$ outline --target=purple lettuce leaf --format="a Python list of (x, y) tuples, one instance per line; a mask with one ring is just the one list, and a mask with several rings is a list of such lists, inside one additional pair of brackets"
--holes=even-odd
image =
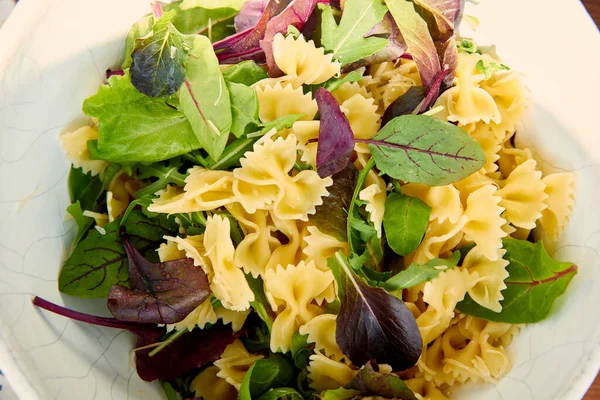
[[(190, 332), (185, 333), (168, 346), (153, 356), (149, 355), (153, 348), (136, 351), (136, 367), (139, 377), (146, 381), (152, 381), (157, 379), (170, 381), (175, 379), (186, 372), (213, 362), (219, 358), (227, 346), (241, 336), (244, 332), (233, 332), (230, 327), (219, 322), (209, 329), (203, 330), (196, 329)], [(141, 347), (139, 342), (137, 347)]]
[(234, 19), (234, 24), (236, 32), (246, 31), (244, 30), (250, 29), (256, 26), (260, 20), (269, 3), (269, 0), (248, 0), (242, 7), (238, 15)]
[(125, 236), (123, 239), (128, 258), (130, 289), (118, 284), (111, 287), (108, 296), (108, 307), (115, 318), (125, 321), (161, 324), (172, 324), (182, 320), (208, 297), (209, 293), (208, 281), (203, 269), (195, 266), (193, 260), (188, 258), (162, 263), (152, 263), (144, 258)]
[(283, 33), (287, 32), (289, 26), (293, 26), (302, 32), (304, 26), (311, 16), (318, 0), (293, 0), (286, 9), (268, 22), (266, 31), (264, 37), (260, 42), (260, 46), (264, 51), (269, 69), (269, 74), (273, 77), (282, 75), (274, 60), (273, 51), (273, 39), (277, 33)]
[(432, 105), (433, 105), (439, 96), (442, 85), (445, 81), (445, 79), (448, 74), (450, 67), (446, 64), (444, 64), (441, 70), (438, 74), (433, 82), (429, 91), (427, 95), (424, 99), (419, 110), (419, 113), (424, 113)]
[(461, 12), (461, 0), (414, 0), (414, 3), (422, 16), (424, 16), (427, 21), (433, 20), (435, 28), (430, 23), (430, 29), (435, 40), (447, 39), (453, 35), (457, 22)]
[(363, 395), (374, 395), (381, 396), (385, 398), (403, 400), (418, 400), (414, 394), (398, 376), (393, 374), (388, 374), (379, 372), (379, 366), (375, 360), (371, 360), (358, 370), (358, 372), (347, 386), (347, 388), (359, 391)]
[(458, 65), (458, 51), (456, 43), (455, 36), (451, 36), (445, 43), (444, 48), (442, 59), (442, 69), (446, 69), (447, 71), (443, 79), (442, 86), (442, 91), (446, 88), (452, 87)]
[(337, 101), (333, 95), (324, 88), (319, 88), (315, 96), (317, 102), (320, 115), (320, 127), (316, 162), (319, 176), (324, 177), (332, 175), (342, 171), (348, 165), (355, 143), (354, 135), (349, 122), (347, 118), (342, 111)]

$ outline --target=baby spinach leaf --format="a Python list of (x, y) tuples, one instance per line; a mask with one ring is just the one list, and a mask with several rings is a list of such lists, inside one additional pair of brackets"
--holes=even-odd
[(107, 306), (115, 318), (126, 321), (162, 324), (171, 324), (179, 322), (203, 302), (209, 295), (208, 279), (202, 268), (196, 267), (192, 258), (187, 258), (161, 263), (153, 263), (146, 260), (124, 235), (123, 238), (128, 261), (129, 279), (129, 288), (116, 284), (109, 289)]
[(366, 37), (369, 31), (382, 20), (387, 11), (387, 7), (379, 0), (346, 0), (341, 20), (337, 23), (331, 6), (325, 6), (322, 13), (322, 44), (325, 49), (333, 54), (333, 57), (344, 65), (354, 62), (371, 55), (383, 49), (387, 44), (389, 40), (378, 37)]
[(428, 93), (435, 78), (441, 70), (440, 60), (432, 37), (427, 24), (420, 15), (416, 11), (413, 3), (407, 0), (388, 0), (386, 3), (407, 45), (408, 50), (416, 64), (420, 75), (423, 86)]
[(259, 110), (258, 105), (258, 98), (254, 89), (243, 84), (225, 81), (230, 95), (232, 122), (231, 131), (236, 137), (240, 137), (244, 134), (259, 126), (260, 122), (258, 114)]
[(492, 62), (488, 63), (488, 65), (484, 65), (483, 60), (479, 60), (476, 65), (477, 71), (485, 75), (485, 80), (489, 80), (495, 72), (503, 70), (510, 70), (510, 68), (504, 64)]
[[(89, 191), (95, 192), (102, 191), (98, 187), (102, 188), (102, 182), (98, 176), (92, 177), (91, 173), (84, 173), (81, 168), (77, 168), (72, 165), (69, 172), (68, 179), (68, 187), (71, 203), (74, 203), (84, 197), (86, 197), (84, 193)], [(97, 190), (90, 190), (93, 186)]]
[(336, 340), (344, 354), (348, 356), (354, 365), (362, 365), (373, 359), (380, 363), (390, 364), (395, 371), (401, 371), (412, 367), (420, 357), (422, 349), (422, 339), (415, 319), (404, 303), (399, 299), (380, 288), (374, 288), (367, 285), (353, 273), (348, 263), (348, 259), (339, 252), (327, 262), (338, 283), (338, 295), (341, 301), (341, 306), (336, 322)]
[(329, 194), (323, 201), (323, 205), (317, 206), (315, 214), (309, 216), (310, 221), (322, 232), (332, 236), (341, 241), (347, 241), (347, 234), (348, 212), (356, 184), (358, 172), (357, 168), (352, 163), (348, 163), (348, 165), (341, 171), (332, 176), (333, 181), (333, 185), (328, 188)]
[(406, 92), (389, 105), (387, 109), (386, 109), (382, 118), (382, 126), (385, 126), (388, 122), (397, 117), (411, 114), (418, 108), (425, 98), (426, 94), (422, 86), (411, 86)]
[(321, 87), (317, 92), (315, 98), (317, 102), (321, 121), (319, 131), (319, 138), (316, 161), (319, 176), (323, 178), (342, 171), (350, 161), (350, 156), (354, 148), (354, 136), (349, 121), (342, 111), (336, 99), (331, 93)]
[(295, 364), (298, 369), (305, 369), (309, 362), (309, 358), (313, 353), (313, 346), (308, 343), (308, 335), (302, 335), (298, 332), (295, 332), (292, 339), (290, 350), (293, 359)]
[(422, 183), (433, 186), (446, 185), (460, 180), (479, 170), (485, 164), (485, 156), (479, 143), (463, 130), (455, 125), (424, 115), (404, 115), (391, 120), (374, 138), (366, 140), (356, 140), (368, 144), (379, 170), (393, 178), (407, 182)]
[(292, 383), (295, 373), (293, 364), (285, 357), (279, 354), (271, 354), (268, 358), (259, 360), (252, 365), (244, 377), (239, 392), (238, 400), (251, 400), (259, 398), (263, 394), (270, 389), (275, 388), (287, 387)]
[(392, 292), (412, 287), (424, 282), (429, 281), (437, 277), (440, 273), (457, 265), (460, 259), (460, 251), (455, 251), (449, 259), (440, 259), (436, 258), (429, 261), (422, 265), (421, 264), (413, 263), (406, 269), (400, 272), (381, 284), (379, 285), (389, 292)]
[(75, 240), (73, 246), (76, 246), (82, 240), (94, 223), (94, 219), (83, 215), (84, 210), (99, 212), (104, 202), (102, 196), (105, 192), (101, 179), (97, 176), (92, 177), (90, 174), (84, 174), (80, 168), (74, 168), (72, 165), (68, 179), (68, 184), (70, 197), (72, 204), (67, 208), (67, 212), (73, 217), (78, 226), (78, 232)]
[[(127, 268), (128, 266), (126, 253), (120, 235), (120, 218), (104, 226), (105, 235), (95, 230), (91, 231), (86, 238), (82, 240), (65, 263), (59, 275), (59, 290), (66, 294), (79, 297), (90, 298), (106, 297), (111, 286), (115, 284), (127, 285), (129, 276)], [(126, 232), (131, 238), (133, 244), (143, 252), (146, 257), (154, 256), (156, 259), (156, 244), (166, 235), (170, 235), (178, 231), (178, 226), (173, 220), (163, 215), (152, 219), (147, 218), (139, 211), (133, 211), (124, 227)]]
[(78, 230), (77, 235), (73, 244), (74, 248), (79, 243), (88, 232), (94, 223), (94, 219), (83, 215), (83, 210), (79, 201), (78, 201), (68, 206), (66, 210), (73, 218), (78, 226)]
[(138, 41), (132, 54), (131, 81), (134, 87), (143, 94), (153, 97), (167, 97), (175, 93), (182, 86), (185, 76), (184, 61), (186, 57), (182, 36), (172, 24), (172, 20), (175, 16), (175, 11), (169, 11), (156, 21), (152, 30), (152, 34)]
[(273, 318), (270, 311), (270, 307), (264, 292), (264, 284), (262, 279), (260, 276), (256, 278), (252, 277), (252, 275), (246, 275), (246, 279), (250, 287), (254, 294), (254, 301), (249, 304), (267, 326), (269, 332), (271, 331), (273, 322)]
[[(131, 84), (129, 74), (127, 71), (124, 76), (112, 76), (108, 81), (108, 85), (101, 86), (97, 94), (85, 100), (83, 106), (83, 110), (86, 115), (98, 118), (99, 122), (99, 137), (96, 150), (92, 152), (94, 158), (108, 160), (116, 163), (127, 164), (138, 162), (150, 163), (172, 158), (192, 151), (201, 147), (185, 115), (181, 112), (167, 104), (165, 99), (149, 97), (141, 93)], [(92, 142), (88, 142), (88, 146), (92, 151)], [(122, 117), (127, 114), (127, 118)]]
[(405, 256), (414, 251), (420, 244), (425, 234), (428, 225), (431, 208), (418, 198), (395, 193), (390, 193), (387, 198), (385, 206), (385, 211), (383, 221), (387, 242), (391, 249), (396, 253), (400, 255)]
[(374, 360), (370, 360), (361, 368), (348, 385), (348, 388), (359, 391), (363, 395), (380, 396), (387, 399), (408, 400), (418, 400), (415, 395), (397, 375), (383, 373), (379, 372), (379, 368), (377, 364)]
[(357, 398), (361, 393), (360, 391), (351, 389), (340, 388), (333, 390), (328, 390), (321, 393), (318, 398), (322, 400), (349, 400)]
[(172, 10), (176, 13), (172, 23), (177, 30), (183, 34), (201, 34), (208, 37), (212, 41), (219, 40), (235, 32), (231, 25), (233, 25), (233, 17), (237, 14), (238, 10), (232, 7), (206, 8), (201, 6), (182, 9), (183, 1), (176, 1), (164, 7), (165, 14)]
[(475, 303), (468, 295), (465, 299), (457, 305), (457, 309), (463, 313), (492, 321), (516, 324), (527, 323), (533, 323), (541, 321), (549, 315), (553, 302), (564, 293), (570, 282), (577, 273), (578, 267), (570, 262), (559, 262), (554, 260), (547, 254), (542, 242), (534, 243), (523, 240), (505, 239), (503, 243), (506, 252), (503, 258), (510, 262), (506, 268), (510, 276), (504, 280), (507, 287), (502, 293), (504, 298), (501, 302), (502, 312), (496, 313)]
[(251, 86), (260, 80), (268, 78), (267, 73), (253, 61), (244, 61), (226, 70), (223, 74), (226, 81)]
[(187, 117), (200, 144), (206, 150), (213, 160), (219, 159), (227, 143), (232, 122), (230, 97), (216, 57), (211, 44), (207, 38), (198, 35), (190, 37), (190, 50), (185, 65), (187, 73), (186, 77), (179, 93), (181, 108)]
[(275, 389), (271, 389), (259, 397), (257, 400), (280, 400), (278, 399), (287, 400), (302, 400), (305, 398), (294, 389), (290, 388), (277, 388)]

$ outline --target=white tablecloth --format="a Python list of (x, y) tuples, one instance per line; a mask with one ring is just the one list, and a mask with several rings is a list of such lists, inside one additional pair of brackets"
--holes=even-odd
[[(0, 400), (16, 400), (17, 397), (8, 385), (8, 384), (4, 375), (2, 375), (1, 368), (2, 367), (0, 364)], [(15, 4), (15, 0), (0, 0), (0, 28), (8, 17)]]

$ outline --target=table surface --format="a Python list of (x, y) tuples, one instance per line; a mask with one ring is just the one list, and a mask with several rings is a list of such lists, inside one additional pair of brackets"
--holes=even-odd
[[(582, 1), (598, 27), (600, 28), (600, 0), (582, 0)], [(600, 400), (600, 376), (599, 374), (595, 381), (590, 388), (583, 400)], [(10, 11), (12, 7), (13, 0), (0, 0), (0, 27)], [(4, 393), (0, 395), (0, 400), (7, 399), (12, 399), (13, 394), (9, 387), (8, 388), (0, 370), (0, 391), (2, 391), (4, 383)]]

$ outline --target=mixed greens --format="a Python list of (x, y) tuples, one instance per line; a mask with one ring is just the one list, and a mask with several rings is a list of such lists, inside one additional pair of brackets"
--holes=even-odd
[[(248, 350), (264, 356), (249, 367), (239, 388), (239, 399), (350, 399), (371, 396), (409, 400), (417, 398), (397, 374), (383, 373), (378, 366), (385, 363), (398, 373), (415, 366), (425, 346), (415, 318), (402, 299), (404, 290), (432, 280), (441, 273), (460, 266), (472, 244), (446, 257), (404, 267), (403, 258), (419, 247), (428, 228), (432, 208), (419, 199), (402, 193), (399, 182), (441, 186), (457, 182), (479, 171), (487, 160), (480, 143), (462, 128), (432, 116), (430, 110), (440, 94), (453, 85), (459, 52), (474, 53), (478, 48), (468, 40), (456, 41), (454, 32), (461, 10), (460, 1), (402, 0), (348, 0), (344, 2), (313, 0), (180, 0), (167, 5), (152, 3), (152, 14), (145, 16), (129, 30), (122, 70), (108, 72), (107, 83), (83, 103), (83, 112), (97, 123), (98, 139), (87, 142), (91, 158), (108, 163), (102, 174), (93, 176), (73, 167), (68, 178), (72, 205), (67, 209), (79, 227), (73, 250), (59, 275), (59, 290), (65, 294), (86, 298), (105, 298), (113, 319), (80, 314), (36, 298), (33, 304), (73, 319), (108, 327), (128, 330), (137, 336), (136, 366), (139, 376), (146, 381), (161, 380), (168, 399), (196, 397), (191, 381), (220, 357), (226, 347), (239, 338)], [(240, 159), (266, 136), (292, 127), (303, 115), (290, 114), (270, 122), (261, 122), (255, 83), (283, 75), (274, 59), (273, 42), (277, 34), (310, 37), (341, 65), (343, 73), (322, 83), (302, 86), (317, 100), (319, 125), (316, 171), (321, 178), (332, 177), (329, 194), (308, 220), (322, 232), (348, 245), (348, 253), (339, 251), (327, 261), (337, 283), (337, 300), (326, 305), (328, 313), (337, 314), (335, 339), (341, 351), (358, 371), (345, 387), (319, 393), (310, 387), (307, 368), (314, 345), (296, 331), (289, 353), (272, 352), (268, 344), (275, 314), (266, 296), (262, 277), (245, 276), (254, 296), (250, 314), (240, 331), (221, 321), (201, 328), (168, 331), (165, 325), (178, 323), (210, 297), (209, 276), (189, 258), (159, 262), (156, 251), (165, 236), (203, 235), (209, 216), (220, 215), (230, 220), (232, 242), (239, 245), (247, 233), (226, 209), (167, 215), (148, 211), (159, 192), (171, 187), (184, 187), (191, 167), (223, 172), (240, 166)], [(508, 274), (501, 312), (490, 311), (467, 296), (456, 308), (462, 313), (487, 320), (517, 324), (538, 322), (547, 316), (554, 300), (564, 292), (578, 267), (550, 259), (541, 242), (507, 239), (503, 241)], [(385, 109), (381, 130), (370, 139), (356, 138), (348, 119), (332, 93), (348, 82), (358, 82), (371, 64), (403, 59), (415, 61), (422, 85), (412, 87)], [(92, 217), (112, 206), (106, 197), (110, 183), (122, 173), (136, 181), (135, 194), (117, 218), (99, 227)], [(367, 214), (365, 201), (359, 198), (369, 174), (374, 172), (389, 184), (381, 236)], [(367, 146), (371, 156), (361, 170), (354, 165), (356, 145)], [(487, 79), (507, 66), (481, 63), (476, 67)], [(314, 169), (299, 158), (294, 167), (297, 172)]]

